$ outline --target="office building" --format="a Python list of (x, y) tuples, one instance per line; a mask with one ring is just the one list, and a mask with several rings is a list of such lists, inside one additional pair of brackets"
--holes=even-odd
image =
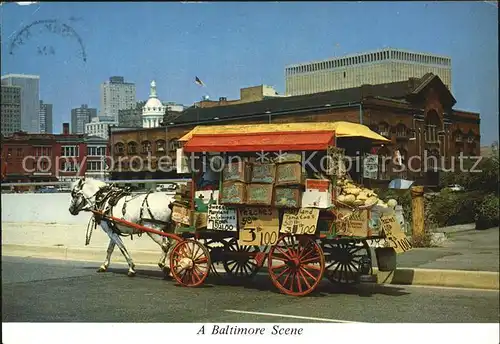
[(2, 85), (15, 86), (21, 86), (21, 130), (30, 133), (39, 133), (40, 129), (39, 113), (40, 99), (39, 85), (40, 81), (40, 77), (35, 75), (9, 74), (1, 77), (1, 81)]
[(119, 110), (124, 110), (134, 108), (136, 101), (136, 87), (134, 83), (125, 82), (123, 77), (115, 76), (110, 78), (108, 82), (101, 84), (101, 89), (100, 93), (101, 101), (100, 116), (112, 116), (116, 122), (118, 120)]
[(100, 117), (96, 117), (92, 118), (90, 122), (85, 124), (85, 133), (86, 135), (99, 137), (104, 139), (108, 139), (108, 134), (109, 126), (114, 125), (118, 125), (118, 123), (111, 118), (107, 117), (102, 118)]
[(432, 73), (438, 76), (451, 92), (451, 61), (449, 57), (419, 52), (413, 52), (397, 49), (388, 48), (380, 50), (333, 58), (326, 60), (290, 65), (285, 68), (285, 74), (286, 94), (291, 96), (308, 94), (359, 87), (365, 84), (375, 85), (403, 81), (412, 78), (422, 78), (425, 74)]
[(1, 85), (1, 108), (0, 112), (1, 118), (1, 134), (5, 136), (10, 135), (21, 130), (21, 86), (13, 86)]
[(41, 100), (40, 101), (40, 110), (39, 114), (40, 118), (40, 133), (52, 133), (53, 131), (53, 106), (54, 105), (45, 103)]
[(135, 106), (129, 109), (119, 110), (118, 120), (118, 124), (120, 127), (137, 128), (142, 128), (142, 114), (143, 108), (146, 103), (146, 101), (136, 102)]
[(90, 123), (93, 118), (97, 117), (97, 109), (93, 108), (89, 108), (87, 104), (83, 104), (80, 108), (75, 108), (71, 110), (71, 134), (81, 134), (85, 133), (85, 124)]

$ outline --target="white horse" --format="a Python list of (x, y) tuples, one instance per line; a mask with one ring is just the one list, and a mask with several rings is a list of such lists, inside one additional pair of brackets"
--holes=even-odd
[[(171, 231), (171, 210), (169, 206), (174, 200), (173, 196), (158, 192), (137, 195), (123, 194), (123, 189), (112, 187), (101, 181), (89, 178), (83, 178), (72, 184), (69, 211), (72, 215), (78, 215), (80, 211), (99, 210), (109, 210), (107, 214), (127, 221), (167, 232)], [(97, 271), (104, 272), (108, 269), (115, 244), (119, 248), (129, 265), (128, 276), (135, 276), (135, 265), (120, 236), (124, 235), (143, 234), (140, 230), (97, 217), (98, 223), (110, 238), (105, 261)], [(165, 274), (169, 274), (169, 268), (164, 264), (172, 244), (170, 239), (154, 233), (147, 232), (150, 238), (160, 246), (163, 252), (158, 264)]]

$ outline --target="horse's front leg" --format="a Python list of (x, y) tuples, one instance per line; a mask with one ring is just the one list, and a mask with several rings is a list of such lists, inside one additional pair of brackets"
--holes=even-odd
[(126, 249), (124, 244), (119, 235), (112, 231), (110, 227), (109, 227), (107, 223), (100, 224), (112, 241), (117, 245), (127, 262), (129, 266), (128, 275), (129, 277), (133, 277), (136, 275), (135, 266), (135, 265), (129, 253)]
[(115, 244), (114, 240), (110, 238), (110, 241), (107, 250), (107, 254), (106, 258), (104, 262), (99, 268), (97, 271), (99, 272), (103, 272), (107, 271), (108, 268), (110, 263), (111, 256), (114, 250), (116, 244)]
[(166, 259), (168, 256), (169, 251), (171, 247), (171, 244), (170, 239), (167, 238), (153, 233), (148, 233), (148, 234), (152, 240), (156, 242), (161, 248), (162, 250), (162, 254), (158, 263), (158, 265), (163, 272), (164, 272), (165, 276), (171, 276), (170, 269), (165, 263)]

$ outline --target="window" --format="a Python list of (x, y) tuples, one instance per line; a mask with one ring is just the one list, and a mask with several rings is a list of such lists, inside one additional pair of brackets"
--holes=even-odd
[(405, 125), (401, 123), (397, 125), (396, 130), (396, 136), (400, 138), (408, 136), (407, 135), (407, 129)]
[(102, 162), (100, 161), (88, 161), (86, 165), (86, 170), (89, 172), (100, 172), (103, 170), (102, 167)]
[(165, 150), (165, 140), (157, 140), (156, 143), (156, 151), (159, 152), (164, 152)]
[(151, 152), (151, 142), (149, 141), (143, 141), (142, 144), (142, 153), (147, 154), (149, 152)]
[(123, 154), (125, 149), (124, 144), (122, 143), (119, 143), (115, 144), (114, 148), (115, 154)]
[(173, 151), (174, 151), (178, 148), (180, 148), (181, 144), (179, 140), (178, 142), (178, 138), (174, 138), (169, 141), (170, 146), (170, 150)]
[(430, 110), (427, 114), (425, 122), (425, 138), (426, 142), (438, 142), (438, 131), (441, 130), (441, 122), (437, 113), (435, 110)]
[(128, 154), (136, 154), (137, 152), (137, 143), (133, 141), (132, 141), (130, 142), (129, 142), (127, 146), (128, 146)]
[(61, 156), (66, 157), (78, 157), (79, 155), (79, 151), (78, 146), (62, 146), (61, 149)]

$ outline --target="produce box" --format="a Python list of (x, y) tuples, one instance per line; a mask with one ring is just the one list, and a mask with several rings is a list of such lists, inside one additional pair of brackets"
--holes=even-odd
[(246, 184), (241, 182), (235, 182), (232, 181), (228, 182), (224, 182), (222, 187), (222, 191), (220, 194), (220, 204), (245, 204), (246, 200)]
[(277, 207), (296, 208), (301, 208), (301, 201), (302, 193), (299, 188), (283, 187), (276, 187), (274, 191), (273, 206)]
[(275, 182), (276, 170), (276, 164), (271, 164), (256, 163), (252, 164), (252, 168), (250, 182), (253, 183), (261, 183), (272, 184)]
[(303, 184), (303, 180), (302, 168), (301, 163), (285, 163), (281, 164), (278, 164), (276, 168), (276, 186), (291, 185), (299, 185)]
[(224, 165), (223, 174), (223, 182), (234, 182), (236, 181), (245, 183), (249, 181), (250, 177), (251, 169), (251, 165), (247, 161), (237, 162)]
[(273, 197), (273, 184), (252, 183), (247, 185), (246, 198), (246, 204), (253, 205), (271, 205)]
[(172, 208), (172, 221), (185, 225), (190, 226), (192, 222), (193, 217), (193, 213), (189, 207), (187, 206), (175, 203)]

